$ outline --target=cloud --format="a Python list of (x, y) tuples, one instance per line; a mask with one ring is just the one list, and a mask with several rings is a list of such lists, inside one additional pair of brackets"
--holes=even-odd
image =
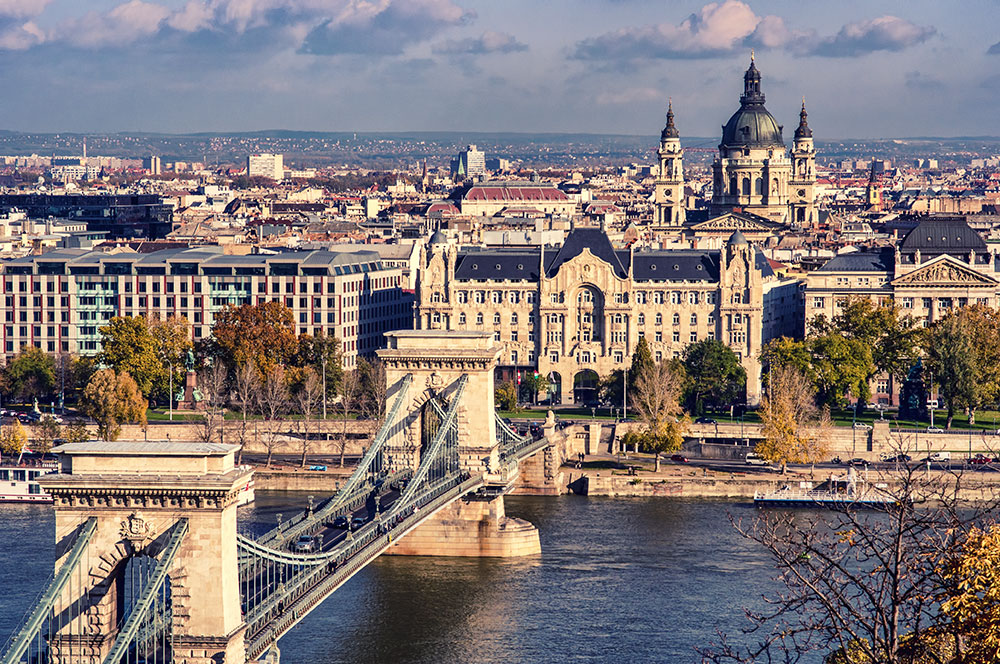
[(353, 3), (336, 17), (328, 19), (311, 30), (302, 44), (300, 52), (317, 55), (360, 54), (401, 54), (407, 45), (427, 40), (445, 28), (465, 23), (476, 15), (447, 0), (384, 0), (378, 3)]
[(163, 23), (171, 14), (170, 10), (161, 5), (140, 0), (131, 0), (103, 14), (91, 12), (80, 17), (63, 23), (59, 26), (52, 37), (57, 41), (63, 41), (77, 46), (88, 47), (96, 47), (111, 43), (129, 43), (157, 32)]
[(485, 31), (480, 37), (446, 41), (433, 47), (433, 52), (437, 54), (452, 55), (480, 55), (492, 53), (508, 53), (528, 50), (528, 46), (518, 41), (513, 35), (491, 31)]
[(936, 34), (935, 28), (928, 26), (919, 26), (905, 19), (887, 15), (875, 19), (847, 24), (834, 36), (821, 40), (813, 50), (812, 54), (830, 57), (854, 57), (878, 51), (898, 51), (923, 42)]
[(32, 19), (41, 15), (51, 0), (0, 0), (0, 49), (7, 50), (23, 50), (40, 43), (45, 39), (44, 33)]
[(1000, 42), (997, 42), (990, 47), (987, 51), (987, 54), (994, 55), (1000, 55)]
[(918, 71), (910, 71), (905, 74), (904, 81), (905, 87), (922, 92), (930, 92), (942, 90), (945, 88), (944, 82), (938, 79)]
[(727, 0), (722, 3), (709, 3), (698, 12), (692, 14), (679, 24), (662, 23), (658, 25), (624, 28), (578, 42), (571, 57), (582, 60), (604, 60), (611, 59), (626, 60), (650, 58), (693, 58), (710, 57), (727, 54), (743, 46), (744, 40), (752, 34), (761, 20), (748, 5), (738, 0)]
[(935, 28), (919, 26), (900, 17), (890, 16), (846, 24), (834, 35), (820, 39), (815, 30), (797, 30), (790, 28), (782, 17), (774, 15), (758, 16), (748, 4), (739, 0), (708, 3), (678, 24), (667, 23), (625, 28), (583, 40), (577, 43), (570, 57), (581, 60), (628, 62), (649, 59), (689, 59), (728, 56), (750, 47), (766, 49), (783, 49), (798, 55), (813, 55), (831, 57), (854, 57), (877, 51), (898, 51), (925, 41), (936, 33)]

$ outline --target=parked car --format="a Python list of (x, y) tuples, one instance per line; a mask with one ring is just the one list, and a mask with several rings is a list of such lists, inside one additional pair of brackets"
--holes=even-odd
[(935, 426), (930, 426), (925, 430), (929, 433), (943, 433), (944, 430), (942, 428)]
[(351, 531), (357, 530), (363, 527), (367, 521), (367, 519), (363, 517), (357, 516), (351, 519)]
[(748, 452), (745, 457), (745, 463), (748, 465), (769, 466), (772, 464), (766, 459), (765, 459), (754, 452)]
[(670, 460), (674, 462), (681, 463), (685, 463), (690, 462), (688, 458), (681, 454), (674, 454), (670, 456)]
[(860, 457), (856, 457), (851, 459), (848, 463), (848, 465), (853, 466), (867, 467), (871, 464), (868, 460)]
[(302, 534), (295, 542), (293, 547), (295, 552), (304, 553), (311, 553), (316, 551), (319, 546), (316, 536), (312, 535)]
[(336, 529), (340, 529), (344, 530), (349, 528), (350, 524), (348, 517), (343, 515), (338, 515), (333, 520), (328, 523), (328, 526)]
[(993, 463), (993, 459), (990, 457), (980, 453), (968, 459), (968, 464), (981, 465)]
[(855, 422), (853, 426), (854, 429), (867, 430), (872, 429), (872, 425), (862, 422)]
[(716, 420), (710, 417), (703, 416), (696, 419), (695, 422), (697, 424), (717, 424)]
[(903, 463), (907, 463), (911, 461), (911, 456), (906, 454), (900, 454), (893, 456), (888, 456), (884, 461), (891, 463), (899, 462)]

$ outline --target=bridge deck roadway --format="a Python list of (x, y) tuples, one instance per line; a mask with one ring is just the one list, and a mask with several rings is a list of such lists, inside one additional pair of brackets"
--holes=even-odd
[[(370, 522), (352, 536), (360, 541), (368, 540), (359, 550), (338, 566), (327, 565), (318, 567), (314, 575), (310, 575), (302, 586), (291, 591), (287, 600), (278, 605), (274, 617), (251, 632), (249, 625), (246, 635), (246, 651), (248, 659), (255, 659), (265, 652), (268, 647), (291, 629), (327, 597), (392, 545), (393, 541), (399, 539), (455, 500), (483, 486), (483, 476), (478, 476), (466, 480), (434, 497), (427, 503), (401, 520), (387, 531), (379, 528), (380, 522)], [(324, 541), (324, 549), (332, 548), (334, 540)], [(335, 541), (342, 542), (346, 534), (336, 536)]]

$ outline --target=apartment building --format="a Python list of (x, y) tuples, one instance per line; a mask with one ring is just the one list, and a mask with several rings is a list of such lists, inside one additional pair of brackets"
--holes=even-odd
[(355, 366), (358, 355), (368, 355), (383, 346), (383, 332), (412, 327), (412, 293), (406, 291), (402, 269), (385, 265), (375, 251), (315, 251), (237, 256), (223, 254), (219, 246), (171, 249), (146, 254), (116, 253), (67, 249), (6, 261), (2, 264), (2, 295), (4, 299), (3, 354), (9, 358), (25, 345), (34, 345), (47, 352), (92, 355), (100, 352), (100, 327), (116, 316), (185, 316), (190, 323), (193, 341), (210, 336), (215, 315), (227, 305), (257, 304), (268, 301), (284, 302), (293, 313), (298, 334), (327, 334), (342, 339), (345, 367)]

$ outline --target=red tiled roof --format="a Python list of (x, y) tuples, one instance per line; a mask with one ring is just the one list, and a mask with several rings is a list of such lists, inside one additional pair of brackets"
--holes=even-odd
[(469, 189), (463, 197), (465, 201), (557, 201), (561, 202), (569, 200), (566, 194), (555, 187), (535, 186), (520, 186), (516, 187), (496, 186), (474, 186)]

